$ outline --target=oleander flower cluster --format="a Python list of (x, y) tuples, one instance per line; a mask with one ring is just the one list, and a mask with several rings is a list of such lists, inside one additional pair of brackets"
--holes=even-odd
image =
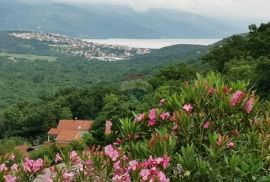
[(84, 181), (141, 182), (208, 181), (269, 181), (270, 151), (270, 103), (259, 100), (254, 91), (248, 90), (248, 83), (236, 82), (225, 82), (221, 76), (212, 72), (204, 77), (200, 76), (191, 83), (185, 83), (181, 85), (181, 92), (170, 95), (165, 95), (158, 100), (154, 107), (148, 109), (144, 112), (134, 114), (134, 118), (126, 118), (111, 122), (116, 125), (113, 132), (117, 135), (116, 140), (111, 144), (92, 150), (92, 146), (83, 150), (62, 151), (55, 154), (55, 157), (49, 160), (45, 157), (35, 160), (27, 157), (20, 161), (16, 161), (14, 156), (9, 156), (7, 160), (0, 160), (0, 179), (7, 182), (24, 181), (29, 181), (40, 178), (47, 182), (61, 181), (68, 182)]

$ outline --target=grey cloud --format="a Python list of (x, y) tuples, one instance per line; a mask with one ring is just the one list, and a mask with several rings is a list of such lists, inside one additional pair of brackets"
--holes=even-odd
[[(269, 21), (270, 4), (270, 0), (44, 0), (39, 0), (39, 2), (46, 2), (50, 1), (52, 2), (67, 3), (76, 4), (80, 3), (87, 4), (96, 3), (100, 3), (116, 5), (126, 5), (138, 11), (143, 11), (154, 8), (161, 8), (176, 9), (182, 11), (190, 12), (206, 16), (218, 18), (226, 20), (241, 20), (249, 22), (254, 21)], [(29, 2), (37, 2), (37, 0), (23, 0)]]

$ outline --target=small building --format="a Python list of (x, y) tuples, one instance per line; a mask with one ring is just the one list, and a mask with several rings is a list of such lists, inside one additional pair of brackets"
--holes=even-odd
[(57, 143), (62, 144), (67, 144), (74, 140), (81, 140), (83, 135), (84, 134), (88, 132), (91, 128), (93, 123), (93, 121), (87, 120), (60, 120), (58, 124), (57, 128), (51, 128), (48, 133), (48, 142), (52, 141), (50, 140), (55, 140)]

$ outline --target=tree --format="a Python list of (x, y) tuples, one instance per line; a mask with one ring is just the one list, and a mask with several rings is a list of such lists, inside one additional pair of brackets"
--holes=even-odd
[(61, 119), (72, 119), (73, 117), (73, 115), (69, 107), (64, 107), (61, 112), (60, 115)]
[(269, 97), (270, 85), (270, 59), (266, 58), (260, 58), (256, 67), (256, 74), (255, 81), (259, 94), (264, 97)]
[(255, 25), (250, 25), (249, 28), (250, 31), (247, 37), (248, 37), (248, 49), (250, 53), (250, 55), (254, 57), (254, 58), (258, 58), (262, 56), (267, 57), (269, 57), (270, 53), (269, 51), (270, 49), (270, 22), (268, 23), (263, 23), (258, 27)]
[(221, 43), (217, 43), (206, 55), (202, 57), (203, 63), (207, 63), (215, 70), (220, 71), (218, 72), (223, 72), (224, 67), (225, 63), (226, 63), (233, 59), (239, 59), (247, 56), (247, 48), (246, 50), (247, 43), (246, 39), (242, 36), (238, 35), (235, 35), (222, 41)]

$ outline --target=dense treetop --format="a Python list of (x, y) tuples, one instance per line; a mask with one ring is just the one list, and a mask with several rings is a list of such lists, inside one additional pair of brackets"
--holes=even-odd
[[(105, 120), (110, 119), (117, 123), (119, 119), (132, 116), (134, 112), (140, 112), (153, 106), (159, 99), (168, 97), (181, 90), (182, 86), (193, 80), (197, 72), (204, 74), (210, 70), (217, 71), (224, 75), (227, 82), (234, 80), (249, 81), (249, 88), (255, 90), (265, 99), (269, 96), (269, 68), (270, 64), (268, 52), (262, 50), (268, 50), (269, 42), (269, 23), (258, 27), (254, 25), (250, 26), (250, 32), (242, 35), (235, 35), (226, 39), (221, 42), (211, 46), (209, 51), (204, 47), (183, 45), (170, 47), (155, 51), (148, 55), (121, 62), (110, 62), (88, 61), (78, 57), (62, 57), (54, 61), (29, 60), (25, 58), (17, 58), (15, 61), (6, 56), (2, 56), (0, 60), (1, 67), (0, 71), (1, 77), (0, 81), (1, 91), (1, 137), (21, 136), (30, 139), (31, 141), (39, 139), (43, 140), (49, 128), (56, 126), (59, 119), (63, 118), (67, 119), (77, 117), (81, 119), (91, 119), (95, 120), (94, 132), (92, 134), (98, 144), (106, 141), (102, 134)], [(203, 65), (198, 59), (198, 52), (203, 53), (207, 51), (206, 55), (202, 57)]]

